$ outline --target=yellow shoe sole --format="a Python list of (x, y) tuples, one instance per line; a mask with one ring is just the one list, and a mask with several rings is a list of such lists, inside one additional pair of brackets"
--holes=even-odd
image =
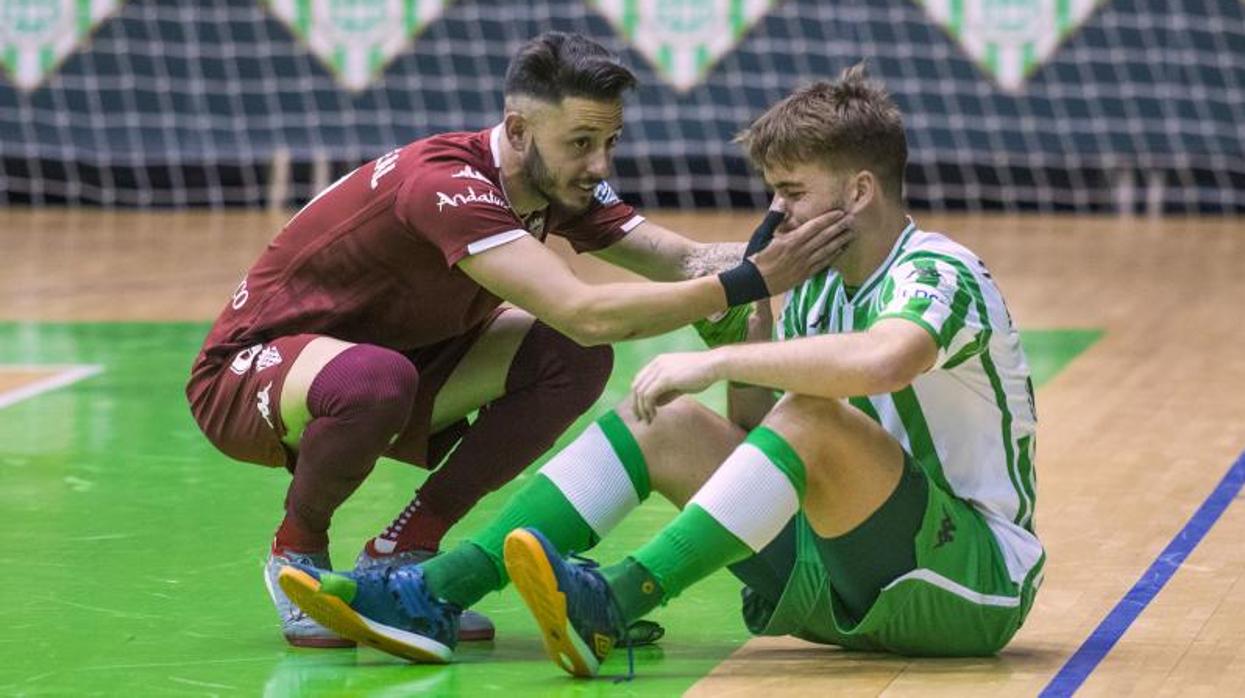
[(538, 624), (547, 656), (564, 670), (576, 677), (596, 677), (600, 668), (600, 662), (579, 636), (568, 620), (565, 594), (559, 591), (553, 570), (538, 539), (527, 531), (519, 529), (509, 533), (504, 542), (504, 560), (507, 571), (514, 585)]
[(346, 638), (416, 663), (448, 664), (453, 652), (451, 648), (433, 639), (374, 622), (361, 615), (340, 598), (321, 590), (321, 581), (300, 570), (292, 567), (285, 567), (278, 574), (278, 582), (285, 594), (302, 610), (323, 626)]

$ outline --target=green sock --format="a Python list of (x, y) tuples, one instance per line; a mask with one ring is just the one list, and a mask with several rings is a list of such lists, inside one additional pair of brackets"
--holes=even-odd
[[(663, 603), (718, 569), (747, 558), (773, 540), (799, 508), (805, 485), (805, 470), (801, 459), (783, 438), (766, 427), (757, 427), (723, 463), (672, 522), (632, 555), (635, 561), (652, 573), (664, 594)], [(632, 592), (616, 589), (617, 596), (631, 598)]]
[(469, 541), (464, 541), (453, 549), (441, 554), (422, 564), (426, 586), (433, 596), (463, 608), (472, 606), (489, 593), (503, 586), (502, 578), (493, 559), (477, 546)]
[(586, 551), (591, 548), (631, 510), (650, 494), (647, 468), (638, 444), (618, 415), (612, 411), (602, 417), (546, 463), (527, 485), (509, 500), (499, 515), (474, 536), (451, 551), (423, 564), (429, 590), (438, 597), (465, 608), (473, 605), (490, 592), (504, 587), (509, 581), (503, 563), (504, 539), (511, 531), (523, 527), (535, 528), (547, 537), (561, 553)]
[(665, 593), (656, 577), (632, 557), (627, 557), (622, 562), (600, 569), (618, 603), (625, 623), (630, 624), (646, 615), (662, 603)]

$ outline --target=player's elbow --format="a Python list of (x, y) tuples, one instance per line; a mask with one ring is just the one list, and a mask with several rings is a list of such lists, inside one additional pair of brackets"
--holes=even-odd
[(619, 323), (600, 319), (578, 319), (567, 333), (576, 343), (586, 347), (610, 344), (632, 338), (637, 335), (633, 330)]
[(869, 387), (867, 394), (879, 394), (899, 392), (911, 383), (911, 379), (906, 377), (904, 373), (897, 370), (894, 366), (883, 364), (872, 367), (865, 373)]
[(566, 332), (567, 336), (579, 345), (583, 347), (590, 347), (610, 344), (611, 340), (606, 332), (593, 327), (574, 327)]
[(938, 350), (934, 340), (926, 330), (903, 320), (884, 320), (868, 332), (864, 337), (870, 340), (869, 351), (864, 354), (865, 372), (877, 389), (868, 394), (888, 393), (900, 391), (912, 384), (914, 380), (932, 367), (937, 358)]
[(911, 385), (920, 372), (908, 362), (897, 357), (883, 356), (874, 357), (865, 368), (865, 376), (870, 389), (867, 394), (878, 394), (898, 392)]
[(550, 324), (581, 346), (588, 347), (612, 343), (616, 332), (612, 324), (595, 314), (590, 304), (582, 302), (568, 304)]

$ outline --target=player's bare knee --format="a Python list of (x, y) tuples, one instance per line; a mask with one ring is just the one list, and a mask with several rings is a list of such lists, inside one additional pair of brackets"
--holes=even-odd
[[(642, 421), (634, 413), (630, 399), (625, 399), (616, 406), (616, 411), (638, 443), (645, 454), (687, 453), (689, 434), (701, 439), (723, 439), (730, 428), (722, 418), (691, 397), (681, 396), (671, 402), (660, 407), (651, 423)], [(649, 457), (650, 471), (659, 466), (664, 459)], [(743, 440), (740, 434), (737, 440)]]
[(631, 397), (627, 396), (614, 408), (633, 435), (641, 442), (677, 439), (681, 433), (684, 439), (687, 434), (704, 430), (700, 428), (709, 410), (694, 399), (687, 396), (680, 396), (671, 402), (658, 408), (654, 419), (650, 422), (643, 422), (634, 412)]
[(764, 425), (784, 435), (788, 435), (794, 438), (807, 439), (817, 437), (825, 438), (844, 426), (847, 406), (837, 399), (830, 399), (787, 393), (774, 407), (763, 421)]
[(792, 394), (787, 394), (775, 405), (762, 424), (782, 436), (800, 456), (810, 470), (810, 479), (813, 475), (811, 469), (833, 469), (837, 461), (831, 452), (837, 443), (842, 441), (850, 423), (846, 410), (852, 409), (839, 400)]
[(642, 422), (633, 412), (630, 400), (625, 400), (616, 407), (616, 411), (635, 439), (644, 455), (652, 490), (662, 495), (680, 509), (712, 474), (715, 469), (744, 438), (744, 432), (694, 399), (682, 396), (658, 409), (652, 422)]

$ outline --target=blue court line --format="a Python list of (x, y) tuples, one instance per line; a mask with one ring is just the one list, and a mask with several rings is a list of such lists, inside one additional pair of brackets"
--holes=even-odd
[(1245, 453), (1242, 453), (1220, 482), (1187, 523), (1136, 583), (1063, 666), (1040, 694), (1041, 698), (1052, 698), (1073, 695), (1145, 608), (1156, 596), (1223, 513), (1245, 485)]

